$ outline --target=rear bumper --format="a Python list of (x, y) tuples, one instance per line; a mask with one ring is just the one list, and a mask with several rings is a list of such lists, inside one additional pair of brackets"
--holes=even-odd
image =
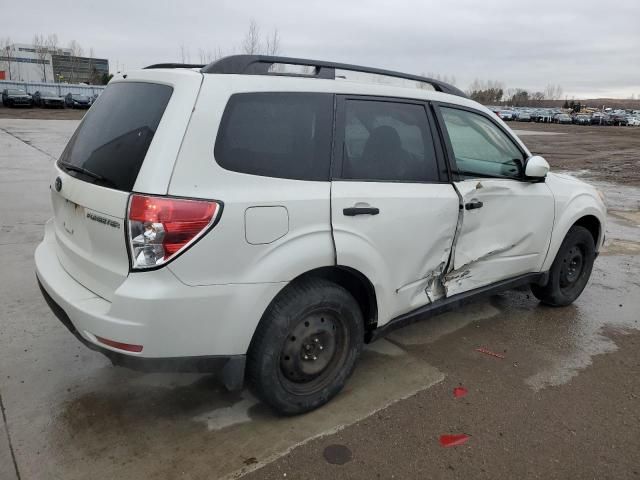
[[(130, 274), (114, 293), (112, 303), (98, 296), (79, 283), (65, 271), (56, 254), (56, 240), (51, 220), (45, 227), (45, 238), (35, 251), (36, 275), (50, 307), (73, 334), (92, 349), (100, 351), (119, 364), (142, 370), (163, 370), (210, 371), (209, 367), (231, 362), (236, 368), (244, 359), (257, 324), (270, 301), (285, 284), (280, 283), (215, 285), (194, 287), (183, 284), (168, 268)], [(98, 336), (112, 341), (143, 346), (141, 352), (131, 352), (100, 343)]]
[(165, 358), (153, 358), (137, 357), (110, 350), (88, 340), (79, 333), (62, 307), (51, 297), (38, 278), (38, 284), (45, 300), (54, 314), (69, 331), (81, 342), (87, 347), (104, 355), (115, 365), (139, 371), (148, 372), (219, 372), (226, 387), (230, 390), (237, 390), (242, 387), (244, 379), (244, 371), (246, 359), (246, 355), (224, 356), (208, 356)]

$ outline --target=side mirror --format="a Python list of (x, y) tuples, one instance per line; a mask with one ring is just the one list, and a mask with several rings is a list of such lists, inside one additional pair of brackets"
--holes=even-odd
[(526, 163), (525, 172), (525, 176), (535, 178), (544, 178), (550, 169), (548, 162), (541, 156), (534, 155), (529, 158)]

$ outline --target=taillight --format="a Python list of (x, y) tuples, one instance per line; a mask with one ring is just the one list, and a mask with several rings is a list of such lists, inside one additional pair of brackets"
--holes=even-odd
[(128, 230), (131, 255), (132, 269), (145, 269), (162, 265), (190, 246), (194, 242), (216, 221), (221, 209), (220, 204), (214, 201), (184, 199), (133, 194), (130, 199), (128, 217)]

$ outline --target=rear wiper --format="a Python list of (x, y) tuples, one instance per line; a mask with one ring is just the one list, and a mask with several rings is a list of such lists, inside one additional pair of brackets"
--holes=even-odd
[(102, 182), (110, 185), (115, 186), (114, 182), (98, 174), (79, 166), (74, 165), (68, 162), (59, 161), (58, 164), (59, 165), (66, 170), (81, 173), (95, 180), (93, 182)]

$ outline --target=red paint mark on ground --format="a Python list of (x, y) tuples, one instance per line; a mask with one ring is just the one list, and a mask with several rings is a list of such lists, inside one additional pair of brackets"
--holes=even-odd
[(481, 347), (474, 349), (478, 352), (483, 353), (488, 355), (493, 356), (497, 358), (504, 359), (505, 357), (504, 355), (494, 352), (491, 351)]
[(439, 440), (442, 447), (450, 447), (462, 445), (468, 441), (471, 436), (464, 434), (456, 434), (452, 435), (441, 435)]
[(453, 390), (454, 397), (456, 398), (460, 398), (464, 396), (468, 393), (468, 390), (466, 388), (459, 386), (460, 387), (455, 387)]

